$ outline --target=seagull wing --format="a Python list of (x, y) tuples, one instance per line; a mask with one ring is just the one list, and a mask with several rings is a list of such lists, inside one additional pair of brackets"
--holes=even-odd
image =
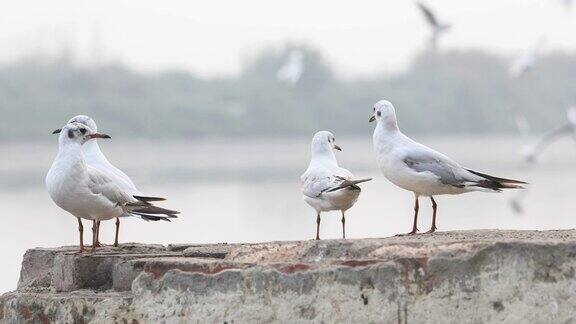
[(438, 28), (439, 25), (437, 20), (434, 14), (431, 9), (422, 3), (421, 2), (417, 2), (417, 4), (422, 13), (429, 24), (430, 25), (435, 28)]
[(125, 207), (127, 204), (138, 203), (139, 201), (119, 188), (109, 176), (95, 168), (88, 166), (88, 187), (93, 194), (98, 195), (107, 200), (107, 201), (115, 206)]
[(107, 203), (111, 204), (111, 206), (117, 206), (121, 207), (127, 215), (139, 217), (145, 220), (164, 220), (169, 221), (169, 218), (176, 218), (179, 212), (155, 206), (150, 203), (153, 201), (159, 201), (164, 198), (150, 197), (133, 196), (121, 189), (109, 176), (95, 168), (88, 167), (88, 187), (93, 194), (97, 195)]
[(457, 164), (441, 154), (426, 154), (429, 152), (409, 152), (402, 160), (407, 167), (419, 173), (428, 172), (435, 175), (441, 183), (462, 188), (466, 180), (460, 176), (461, 171), (465, 170)]
[(544, 149), (556, 139), (562, 135), (570, 133), (572, 130), (572, 125), (568, 124), (565, 124), (544, 134), (538, 141), (531, 146), (526, 155), (527, 160), (530, 162), (534, 162), (537, 155), (541, 153)]
[(516, 180), (501, 178), (492, 176), (468, 169), (462, 167), (447, 157), (435, 151), (429, 149), (429, 151), (416, 151), (405, 156), (403, 161), (407, 167), (419, 173), (430, 173), (437, 177), (439, 182), (448, 185), (459, 188), (468, 188), (473, 187), (476, 191), (480, 188), (498, 192), (502, 189), (521, 188), (525, 182)]
[(311, 198), (318, 198), (323, 193), (329, 190), (338, 186), (343, 180), (335, 176), (308, 176), (304, 181), (302, 189), (303, 194)]
[(346, 188), (355, 186), (360, 183), (369, 181), (372, 179), (365, 179), (353, 180), (349, 179), (339, 176), (331, 175), (327, 176), (317, 177), (313, 176), (307, 177), (304, 182), (302, 191), (305, 196), (312, 198), (316, 198), (320, 197), (324, 193), (331, 192)]

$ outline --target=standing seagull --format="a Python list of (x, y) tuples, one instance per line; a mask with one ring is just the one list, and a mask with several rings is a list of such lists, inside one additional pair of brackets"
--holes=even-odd
[(82, 150), (82, 145), (96, 138), (111, 138), (107, 135), (96, 133), (86, 126), (78, 123), (67, 124), (60, 132), (58, 153), (46, 177), (46, 183), (47, 189), (53, 201), (60, 207), (70, 213), (78, 219), (80, 238), (80, 252), (84, 252), (83, 235), (83, 227), (81, 219), (93, 220), (93, 236), (92, 253), (95, 249), (98, 238), (99, 222), (127, 215), (159, 217), (166, 219), (176, 217), (177, 211), (169, 210), (154, 206), (150, 203), (148, 198), (131, 195), (123, 190), (105, 173), (86, 164)]
[(303, 200), (316, 210), (317, 214), (317, 223), (316, 240), (320, 239), (319, 235), (320, 221), (320, 212), (327, 211), (340, 210), (342, 214), (342, 236), (345, 240), (345, 212), (353, 206), (358, 199), (361, 189), (357, 184), (372, 180), (370, 179), (353, 180), (353, 176), (351, 172), (346, 169), (339, 167), (333, 150), (337, 150), (341, 151), (341, 148), (335, 144), (335, 139), (333, 134), (327, 131), (320, 131), (315, 134), (312, 140), (311, 147), (312, 156), (308, 168), (301, 177)]
[(432, 33), (430, 37), (430, 44), (434, 49), (438, 42), (440, 35), (447, 31), (451, 27), (449, 24), (440, 22), (435, 14), (431, 9), (431, 8), (422, 3), (418, 1), (416, 3), (421, 12), (426, 20), (426, 21), (432, 30)]
[[(89, 141), (84, 144), (82, 149), (86, 164), (105, 174), (121, 189), (128, 194), (143, 197), (143, 195), (136, 187), (130, 178), (122, 171), (110, 163), (101, 151), (97, 141)], [(94, 120), (88, 116), (82, 115), (78, 115), (69, 120), (68, 124), (73, 123), (78, 123), (86, 126), (95, 132), (97, 132), (97, 126)], [(120, 220), (116, 218), (116, 226), (114, 247), (118, 247)], [(140, 216), (143, 220), (151, 221), (166, 220), (166, 218), (151, 215), (147, 216)], [(164, 198), (156, 197), (147, 197), (147, 201), (164, 201)], [(60, 133), (60, 129), (53, 131), (55, 134)], [(99, 246), (99, 241), (97, 241), (95, 245)]]
[(381, 100), (374, 105), (373, 110), (374, 115), (370, 118), (370, 122), (375, 120), (377, 124), (373, 136), (373, 143), (378, 165), (386, 178), (394, 184), (406, 190), (412, 191), (415, 195), (414, 218), (412, 231), (407, 234), (414, 234), (418, 231), (417, 226), (417, 219), (419, 207), (418, 198), (422, 196), (430, 197), (433, 209), (432, 228), (426, 233), (433, 233), (436, 229), (436, 217), (437, 205), (433, 196), (448, 194), (460, 194), (472, 191), (499, 192), (503, 189), (521, 188), (525, 182), (495, 177), (464, 168), (444, 155), (410, 139), (399, 130), (394, 107), (391, 103), (385, 100)]

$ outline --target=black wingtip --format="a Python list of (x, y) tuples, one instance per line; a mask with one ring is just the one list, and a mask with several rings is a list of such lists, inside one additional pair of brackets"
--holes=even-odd
[(523, 181), (510, 179), (496, 177), (492, 176), (482, 173), (469, 169), (465, 169), (468, 171), (476, 175), (484, 178), (490, 180), (502, 183), (503, 184), (528, 184), (528, 183)]
[(138, 216), (147, 221), (159, 221), (161, 220), (170, 222), (170, 218), (178, 218), (178, 216), (174, 215), (169, 215), (161, 216), (143, 213), (135, 211), (132, 211), (130, 214)]
[(497, 192), (501, 192), (503, 188), (504, 189), (525, 189), (524, 185), (528, 184), (527, 182), (516, 180), (496, 177), (485, 174), (475, 171), (469, 169), (465, 169), (473, 174), (483, 178), (483, 179), (476, 182), (475, 186), (479, 187), (486, 188), (493, 190)]
[(134, 198), (141, 201), (148, 202), (161, 201), (165, 201), (166, 199), (161, 197), (145, 196), (133, 195)]

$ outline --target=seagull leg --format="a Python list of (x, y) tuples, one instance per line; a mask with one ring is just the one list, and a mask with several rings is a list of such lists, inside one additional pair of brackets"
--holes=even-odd
[(96, 220), (93, 220), (92, 233), (93, 233), (92, 246), (90, 252), (90, 253), (94, 253), (96, 249), (97, 236), (98, 230), (98, 224)]
[(413, 235), (417, 233), (418, 232), (417, 223), (418, 214), (419, 210), (419, 206), (418, 195), (415, 195), (414, 215), (414, 219), (412, 231), (408, 233), (404, 234), (399, 234), (395, 236), (400, 236)]
[(80, 248), (79, 253), (83, 253), (84, 251), (83, 234), (83, 225), (81, 219), (82, 218), (77, 218), (78, 222), (78, 227), (80, 239)]
[(430, 198), (432, 203), (433, 211), (432, 225), (430, 230), (427, 232), (426, 232), (427, 234), (434, 233), (436, 230), (436, 218), (437, 208), (437, 204), (432, 196)]
[(417, 225), (417, 221), (419, 209), (419, 205), (418, 196), (415, 196), (414, 216), (413, 228), (410, 234), (416, 234), (418, 231)]
[(320, 240), (319, 233), (321, 219), (320, 216), (320, 212), (317, 213), (317, 217), (316, 221), (317, 225), (316, 240)]
[(346, 239), (345, 230), (345, 215), (343, 210), (342, 212), (342, 220), (341, 218), (342, 226), (342, 238), (345, 239)]
[(118, 240), (119, 232), (120, 222), (118, 216), (116, 219), (116, 229), (115, 236), (114, 247), (118, 247)]
[(96, 221), (97, 225), (96, 241), (95, 246), (97, 247), (101, 247), (101, 245), (99, 239), (99, 233), (100, 221)]

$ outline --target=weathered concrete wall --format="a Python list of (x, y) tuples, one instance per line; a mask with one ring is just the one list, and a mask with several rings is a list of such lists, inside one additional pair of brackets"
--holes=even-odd
[(29, 250), (25, 255), (18, 290), (0, 297), (0, 318), (9, 323), (43, 322), (144, 323), (245, 323), (254, 322), (313, 323), (327, 322), (394, 323), (483, 323), (488, 322), (525, 323), (576, 323), (576, 230), (564, 231), (484, 231), (450, 232), (419, 236), (380, 239), (277, 242), (258, 244), (180, 245), (160, 246), (126, 245), (121, 248), (105, 248), (93, 256), (74, 255), (71, 248)]

